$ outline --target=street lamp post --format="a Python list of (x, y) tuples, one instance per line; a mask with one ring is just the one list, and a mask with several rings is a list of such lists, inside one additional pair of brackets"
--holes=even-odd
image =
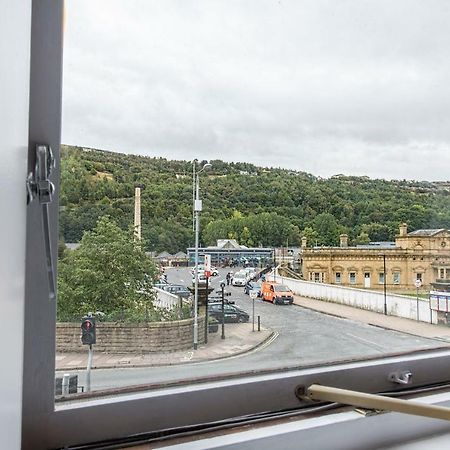
[(202, 169), (195, 174), (195, 168), (196, 160), (194, 160), (194, 166), (193, 173), (195, 188), (194, 208), (195, 224), (195, 264), (194, 287), (194, 313), (193, 344), (194, 350), (198, 350), (198, 264), (199, 242), (199, 223), (200, 213), (202, 210), (202, 202), (199, 197), (199, 177), (200, 173), (211, 168), (211, 164), (208, 163), (204, 165)]
[(387, 255), (383, 254), (383, 269), (384, 277), (383, 275), (384, 299), (384, 315), (387, 315), (387, 304), (386, 285), (386, 256)]
[(221, 288), (221, 333), (221, 339), (225, 339), (225, 327), (224, 304), (224, 293), (225, 283), (222, 282), (220, 286)]

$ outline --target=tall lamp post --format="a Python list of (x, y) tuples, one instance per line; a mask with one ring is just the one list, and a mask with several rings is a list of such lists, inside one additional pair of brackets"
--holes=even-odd
[(386, 286), (386, 256), (387, 255), (383, 254), (383, 272), (384, 274), (383, 279), (384, 297), (384, 315), (387, 315), (387, 305)]
[(199, 177), (202, 172), (208, 170), (212, 167), (209, 163), (204, 164), (201, 170), (195, 172), (195, 168), (196, 160), (194, 160), (193, 179), (194, 177), (195, 192), (194, 205), (193, 205), (195, 220), (195, 265), (194, 288), (194, 315), (193, 344), (194, 350), (198, 350), (198, 268), (199, 236), (199, 221), (200, 213), (202, 210), (202, 201), (199, 197)]

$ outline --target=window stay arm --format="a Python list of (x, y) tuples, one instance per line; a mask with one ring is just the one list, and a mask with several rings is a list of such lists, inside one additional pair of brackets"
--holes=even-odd
[(335, 402), (362, 408), (382, 410), (397, 412), (450, 421), (450, 408), (425, 404), (419, 402), (393, 398), (372, 394), (320, 385), (316, 384), (312, 384), (306, 389), (299, 387), (297, 396), (316, 401), (324, 401)]

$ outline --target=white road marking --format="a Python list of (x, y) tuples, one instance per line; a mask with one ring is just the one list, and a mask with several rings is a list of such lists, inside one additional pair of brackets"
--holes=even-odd
[(384, 351), (385, 349), (385, 347), (381, 346), (378, 344), (374, 342), (363, 338), (359, 336), (354, 335), (350, 333), (343, 333), (357, 340), (362, 341), (375, 347), (379, 349)]

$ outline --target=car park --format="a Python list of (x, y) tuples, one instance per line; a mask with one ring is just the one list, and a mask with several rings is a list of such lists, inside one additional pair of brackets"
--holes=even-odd
[[(224, 304), (224, 321), (227, 323), (244, 322), (248, 322), (250, 317), (248, 313), (234, 305)], [(220, 323), (222, 320), (222, 303), (216, 302), (218, 303), (210, 303), (208, 306), (209, 316), (216, 318)]]

